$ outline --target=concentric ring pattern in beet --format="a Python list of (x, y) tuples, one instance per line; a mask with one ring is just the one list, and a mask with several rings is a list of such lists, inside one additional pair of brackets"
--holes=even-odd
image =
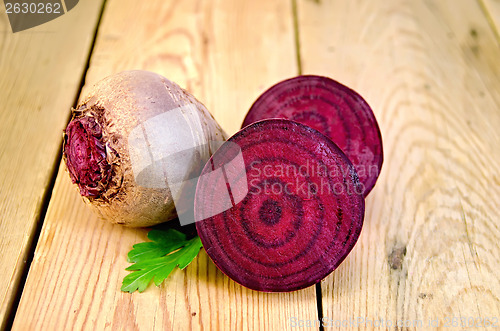
[(213, 261), (224, 273), (237, 282), (251, 289), (269, 292), (283, 292), (297, 290), (315, 284), (332, 272), (343, 260), (354, 246), (360, 234), (364, 216), (364, 199), (358, 177), (351, 163), (342, 151), (329, 139), (318, 131), (296, 122), (282, 119), (272, 119), (258, 122), (244, 128), (222, 145), (207, 163), (198, 181), (195, 199), (195, 215), (197, 230), (207, 253)]
[(323, 133), (335, 142), (344, 152), (355, 166), (366, 197), (375, 184), (381, 169), (383, 161), (382, 139), (378, 124), (372, 110), (365, 100), (356, 92), (338, 82), (326, 77), (310, 75), (302, 75), (283, 81), (273, 86), (261, 95), (251, 107), (243, 123), (243, 127), (260, 120), (272, 118), (283, 118), (296, 121), (309, 126)]

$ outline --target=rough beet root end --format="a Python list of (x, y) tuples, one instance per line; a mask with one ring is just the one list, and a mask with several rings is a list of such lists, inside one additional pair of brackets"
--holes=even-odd
[(70, 122), (65, 131), (65, 147), (64, 154), (72, 182), (78, 185), (81, 195), (90, 198), (98, 198), (106, 189), (111, 173), (111, 167), (106, 158), (106, 152), (105, 143), (101, 140), (103, 139), (101, 126), (97, 123), (94, 117), (88, 116), (75, 118)]

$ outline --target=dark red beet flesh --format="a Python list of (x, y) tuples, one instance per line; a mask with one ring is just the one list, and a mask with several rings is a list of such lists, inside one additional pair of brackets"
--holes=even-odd
[(100, 126), (92, 116), (84, 116), (83, 117), (75, 118), (69, 123), (65, 131), (65, 142), (64, 155), (72, 182), (78, 185), (82, 196), (93, 198), (98, 197), (105, 190), (111, 174), (111, 168), (106, 159), (106, 151), (104, 143), (102, 141), (102, 130)]
[(355, 166), (361, 183), (364, 187), (364, 197), (368, 194), (374, 186), (380, 172), (383, 161), (383, 154), (381, 134), (373, 112), (367, 103), (359, 94), (345, 86), (327, 77), (306, 75), (289, 79), (276, 84), (261, 95), (251, 107), (243, 123), (243, 127), (260, 120), (272, 118), (283, 118), (296, 121), (309, 126), (323, 133), (335, 142), (344, 152)]
[[(364, 216), (364, 199), (358, 177), (351, 163), (342, 151), (328, 138), (316, 130), (296, 122), (280, 119), (272, 119), (255, 123), (238, 132), (219, 148), (206, 165), (198, 181), (195, 199), (195, 217), (197, 230), (207, 253), (213, 261), (224, 273), (237, 282), (251, 289), (269, 292), (283, 292), (297, 290), (315, 284), (332, 272), (344, 259), (354, 246), (360, 234)], [(234, 166), (238, 157), (243, 161), (241, 166)]]

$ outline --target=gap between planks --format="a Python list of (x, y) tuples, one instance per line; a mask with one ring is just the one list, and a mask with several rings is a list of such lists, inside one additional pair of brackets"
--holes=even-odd
[[(51, 169), (51, 174), (42, 199), (42, 203), (36, 221), (35, 227), (31, 235), (31, 239), (28, 245), (25, 264), (20, 278), (16, 287), (13, 303), (8, 311), (4, 322), (5, 330), (11, 330), (14, 321), (27, 278), (41, 232), (50, 202), (58, 174), (58, 171), (62, 161), (63, 149), (63, 142), (61, 138), (61, 142), (57, 153), (54, 159)], [(85, 83), (85, 77), (90, 66), (90, 62), (92, 54), (96, 41), (100, 23), (104, 12), (107, 0), (103, 0), (99, 13), (88, 54), (82, 71), (80, 80), (73, 103), (73, 108), (76, 108), (81, 92)], [(67, 117), (66, 123), (70, 122), (71, 116), (71, 112)]]
[[(298, 75), (302, 75), (302, 63), (300, 43), (299, 15), (298, 11), (297, 0), (291, 0), (292, 13), (294, 34), (294, 43), (296, 55), (297, 73)], [(317, 305), (317, 312), (318, 320), (321, 321), (323, 320), (323, 309), (322, 290), (321, 281), (314, 285), (315, 289)], [(322, 323), (319, 323), (319, 331), (323, 331), (324, 327)]]

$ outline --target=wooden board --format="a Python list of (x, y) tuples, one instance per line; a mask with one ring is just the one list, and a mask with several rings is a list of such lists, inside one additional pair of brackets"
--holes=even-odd
[(497, 40), (500, 44), (500, 0), (480, 0), (480, 4), (483, 8), (485, 12), (486, 17), (491, 26)]
[[(500, 229), (498, 215), (500, 204), (500, 177), (498, 173), (500, 136), (500, 86), (499, 45), (477, 2), (464, 0), (394, 1), (377, 0), (371, 1), (305, 1), (298, 1), (300, 49), (303, 72), (328, 75), (358, 90), (372, 106), (380, 124), (384, 142), (385, 160), (379, 181), (367, 200), (365, 225), (358, 243), (343, 265), (322, 283), (323, 314), (329, 324), (346, 326), (350, 329), (394, 328), (399, 326), (428, 328), (438, 322), (440, 327), (482, 326), (487, 320), (500, 326), (500, 283), (498, 278)], [(460, 324), (463, 317), (468, 324)]]
[(7, 16), (3, 11), (0, 18), (0, 230), (0, 330), (4, 327), (15, 300), (16, 292), (25, 266), (25, 262), (42, 210), (43, 201), (52, 176), (57, 169), (57, 154), (62, 142), (62, 131), (69, 116), (69, 111), (76, 97), (94, 34), (101, 6), (101, 0), (83, 2), (70, 12), (50, 22), (22, 32), (12, 33)]
[[(126, 254), (134, 244), (146, 240), (146, 230), (135, 230), (107, 224), (97, 219), (83, 203), (61, 167), (37, 248), (14, 324), (14, 330), (37, 329), (139, 329), (150, 330), (225, 329), (229, 330), (256, 329), (287, 329), (291, 318), (298, 315), (311, 319), (317, 319), (315, 288), (311, 288), (288, 294), (269, 294), (250, 291), (232, 282), (211, 263), (204, 252), (184, 271), (176, 270), (160, 288), (152, 286), (143, 293), (120, 293), (121, 280), (127, 273)], [(204, 102), (228, 133), (236, 132), (252, 102), (263, 89), (282, 79), (296, 74), (295, 54), (290, 2), (265, 0), (248, 2), (218, 1), (164, 1), (146, 2), (111, 0), (107, 2), (87, 78), (88, 86), (107, 75), (126, 69), (145, 69), (157, 72), (177, 82), (188, 89)]]

